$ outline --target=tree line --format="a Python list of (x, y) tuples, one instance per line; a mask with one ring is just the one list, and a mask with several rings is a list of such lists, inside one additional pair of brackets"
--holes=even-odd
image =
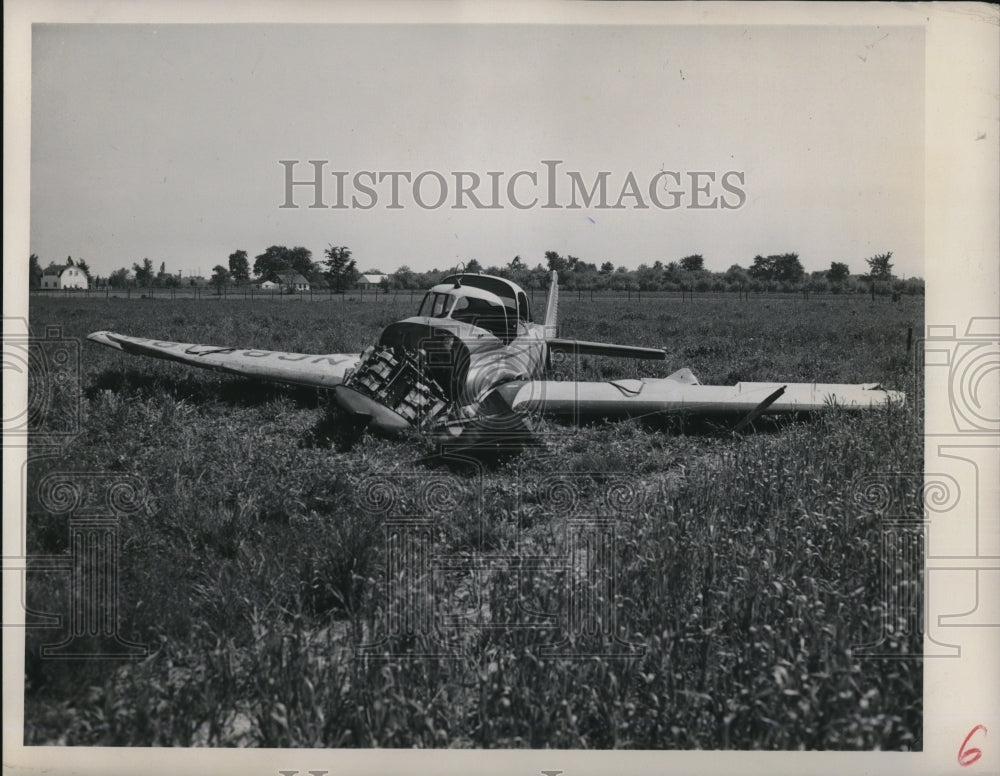
[[(350, 247), (330, 245), (324, 250), (322, 261), (314, 261), (312, 252), (304, 247), (270, 246), (251, 262), (247, 250), (239, 249), (230, 254), (226, 264), (216, 264), (208, 282), (219, 290), (226, 285), (268, 281), (283, 283), (283, 273), (298, 273), (313, 289), (322, 288), (342, 292), (353, 287), (362, 274), (383, 275), (382, 290), (422, 290), (436, 284), (445, 275), (456, 271), (479, 272), (507, 278), (526, 288), (547, 288), (550, 271), (559, 271), (561, 286), (573, 290), (650, 291), (808, 291), (838, 293), (890, 293), (923, 294), (924, 288), (922, 278), (899, 279), (893, 274), (892, 251), (866, 258), (867, 272), (854, 275), (846, 262), (832, 261), (828, 269), (806, 273), (797, 253), (757, 255), (744, 266), (733, 264), (723, 272), (707, 270), (702, 254), (692, 254), (676, 260), (643, 263), (633, 270), (609, 261), (598, 263), (549, 250), (533, 267), (519, 255), (502, 265), (483, 266), (475, 257), (456, 266), (419, 272), (405, 264), (388, 273), (373, 267), (360, 273)], [(92, 285), (116, 287), (176, 287), (195, 284), (199, 281), (168, 273), (163, 261), (156, 273), (149, 257), (128, 267), (118, 268), (106, 278), (93, 277), (85, 262), (77, 259), (76, 266), (84, 270)], [(39, 287), (42, 272), (36, 254), (31, 255), (31, 287)]]

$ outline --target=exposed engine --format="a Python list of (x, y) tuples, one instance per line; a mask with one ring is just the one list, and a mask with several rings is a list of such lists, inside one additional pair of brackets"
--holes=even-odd
[(364, 395), (395, 412), (418, 429), (426, 429), (445, 414), (451, 402), (437, 381), (422, 370), (416, 358), (403, 349), (380, 345), (367, 348), (362, 354), (358, 365), (345, 381), (344, 386)]

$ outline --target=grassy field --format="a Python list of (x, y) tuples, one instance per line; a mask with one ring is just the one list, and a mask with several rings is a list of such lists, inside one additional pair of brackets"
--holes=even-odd
[[(71, 661), (40, 657), (40, 645), (63, 640), (60, 628), (28, 628), (26, 648), (26, 744), (315, 747), (565, 747), (920, 750), (922, 743), (922, 666), (919, 659), (862, 658), (854, 648), (878, 640), (891, 600), (920, 590), (922, 558), (910, 556), (883, 590), (882, 516), (858, 503), (858, 485), (881, 473), (922, 471), (921, 408), (916, 403), (858, 415), (835, 413), (735, 436), (726, 428), (633, 422), (545, 428), (538, 445), (494, 463), (443, 464), (420, 441), (350, 436), (330, 399), (316, 391), (267, 386), (84, 344), (79, 389), (81, 432), (71, 443), (29, 464), (28, 553), (56, 555), (69, 552), (67, 519), (45, 511), (34, 490), (50, 471), (97, 471), (144, 479), (149, 507), (120, 523), (119, 616), (121, 636), (150, 648), (144, 659)], [(800, 299), (737, 300), (725, 298), (627, 303), (564, 300), (562, 336), (667, 348), (666, 364), (585, 358), (579, 366), (583, 378), (662, 376), (686, 365), (706, 384), (754, 380), (877, 382), (912, 395), (914, 377), (906, 330), (923, 331), (922, 300)], [(58, 324), (67, 338), (102, 329), (180, 341), (318, 353), (360, 351), (388, 323), (413, 312), (409, 302), (278, 304), (209, 300), (67, 299), (32, 299), (32, 329)], [(67, 612), (68, 575), (38, 571), (28, 575), (28, 605), (40, 612)], [(434, 563), (397, 567), (398, 521), (415, 512), (423, 516), (414, 540)], [(72, 412), (74, 380), (60, 381), (56, 370), (34, 389), (49, 391), (48, 415)], [(921, 634), (897, 629), (895, 652), (919, 654)], [(582, 627), (572, 608), (590, 594)]]

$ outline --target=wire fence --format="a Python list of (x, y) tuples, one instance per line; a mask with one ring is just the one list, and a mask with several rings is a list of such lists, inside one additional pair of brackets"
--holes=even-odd
[[(251, 286), (230, 286), (217, 289), (210, 287), (111, 287), (80, 289), (32, 289), (29, 296), (39, 298), (83, 300), (98, 299), (148, 300), (208, 300), (215, 301), (238, 300), (267, 303), (302, 302), (365, 303), (384, 303), (393, 302), (418, 304), (427, 291), (420, 289), (385, 290), (378, 287), (352, 289), (342, 292), (329, 289), (308, 289), (295, 291), (265, 290)], [(722, 300), (754, 301), (807, 299), (848, 301), (867, 298), (899, 301), (901, 294), (870, 290), (863, 293), (840, 293), (811, 290), (789, 291), (755, 291), (750, 289), (653, 291), (600, 289), (577, 289), (560, 287), (560, 300), (565, 301), (612, 301), (632, 303), (655, 301), (687, 302)], [(529, 288), (525, 290), (532, 302), (544, 302), (548, 289)]]

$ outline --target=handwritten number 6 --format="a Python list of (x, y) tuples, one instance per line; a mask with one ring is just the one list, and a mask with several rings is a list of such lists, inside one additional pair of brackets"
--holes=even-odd
[(958, 753), (958, 764), (963, 767), (971, 765), (980, 759), (982, 755), (982, 751), (978, 748), (965, 748), (974, 734), (981, 729), (985, 734), (989, 731), (981, 724), (974, 727), (964, 739)]

